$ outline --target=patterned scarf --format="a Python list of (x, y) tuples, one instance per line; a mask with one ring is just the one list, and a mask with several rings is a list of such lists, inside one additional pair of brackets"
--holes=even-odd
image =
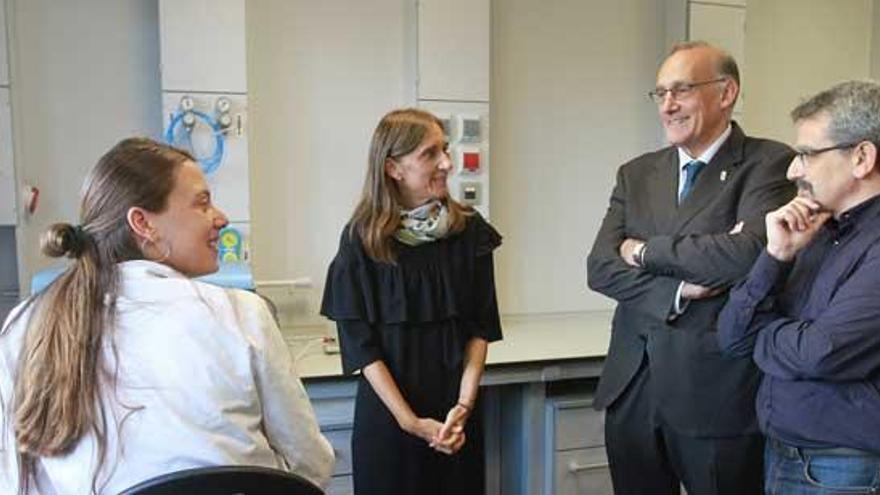
[(395, 238), (404, 244), (411, 246), (416, 246), (442, 239), (447, 235), (449, 226), (448, 210), (445, 204), (439, 200), (434, 200), (414, 209), (401, 211), (401, 225), (394, 234)]

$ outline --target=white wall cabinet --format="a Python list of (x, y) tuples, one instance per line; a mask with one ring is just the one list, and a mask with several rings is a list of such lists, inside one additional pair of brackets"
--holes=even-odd
[(15, 176), (13, 164), (13, 149), (10, 106), (10, 96), (8, 88), (0, 87), (0, 226), (7, 225), (15, 225), (17, 216), (16, 211)]
[(490, 0), (418, 0), (418, 99), (423, 100), (484, 101), (489, 101)]
[(189, 0), (185, 1), (159, 1), (161, 33), (162, 86), (164, 91), (191, 92), (245, 93), (247, 89), (246, 80), (245, 5), (244, 0)]
[(737, 62), (740, 71), (741, 81), (741, 94), (734, 110), (736, 118), (741, 118), (743, 108), (745, 81), (744, 68), (746, 64), (745, 53), (746, 13), (745, 1), (731, 3), (724, 5), (693, 2), (690, 5), (689, 26), (689, 39), (706, 41), (721, 47), (730, 53)]
[(8, 50), (7, 45), (6, 12), (5, 1), (0, 0), (0, 86), (9, 86)]

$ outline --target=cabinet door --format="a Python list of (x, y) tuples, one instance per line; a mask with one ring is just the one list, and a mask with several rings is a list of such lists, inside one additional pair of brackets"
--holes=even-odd
[(595, 447), (604, 445), (604, 412), (594, 410), (590, 402), (577, 401), (579, 402), (559, 404), (556, 410), (556, 428), (554, 442), (556, 450), (567, 450), (581, 448)]
[(0, 86), (9, 86), (8, 52), (7, 48), (6, 15), (5, 0), (0, 0)]
[(557, 452), (555, 462), (555, 488), (553, 492), (557, 495), (576, 495), (580, 494), (599, 495), (613, 495), (613, 490), (608, 465), (603, 446), (598, 448), (580, 449)]
[(13, 164), (13, 150), (9, 92), (9, 88), (0, 88), (0, 225), (16, 225), (15, 178)]
[[(745, 30), (746, 8), (743, 1), (738, 7), (736, 1), (718, 2), (711, 4), (690, 4), (689, 26), (690, 40), (704, 40), (717, 45), (728, 51), (736, 60), (740, 70), (741, 88), (744, 88), (746, 75), (743, 70), (746, 65), (745, 54)], [(741, 114), (743, 110), (743, 97), (740, 97), (735, 106), (735, 112)]]
[(489, 101), (489, 74), (490, 0), (418, 0), (418, 100)]
[(161, 66), (162, 87), (164, 91), (232, 93), (246, 93), (245, 0), (163, 0), (159, 3)]

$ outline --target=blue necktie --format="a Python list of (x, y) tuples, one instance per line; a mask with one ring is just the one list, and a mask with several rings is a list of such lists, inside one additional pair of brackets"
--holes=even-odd
[(679, 194), (679, 203), (683, 202), (690, 192), (695, 183), (697, 176), (705, 163), (701, 161), (695, 160), (686, 164), (684, 168), (685, 175), (684, 180), (684, 184)]

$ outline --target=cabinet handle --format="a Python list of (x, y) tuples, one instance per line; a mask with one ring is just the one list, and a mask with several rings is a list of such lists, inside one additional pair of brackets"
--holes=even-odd
[(576, 473), (582, 471), (588, 471), (608, 468), (610, 466), (607, 462), (602, 463), (584, 464), (579, 464), (573, 460), (568, 463), (568, 469), (570, 473)]

